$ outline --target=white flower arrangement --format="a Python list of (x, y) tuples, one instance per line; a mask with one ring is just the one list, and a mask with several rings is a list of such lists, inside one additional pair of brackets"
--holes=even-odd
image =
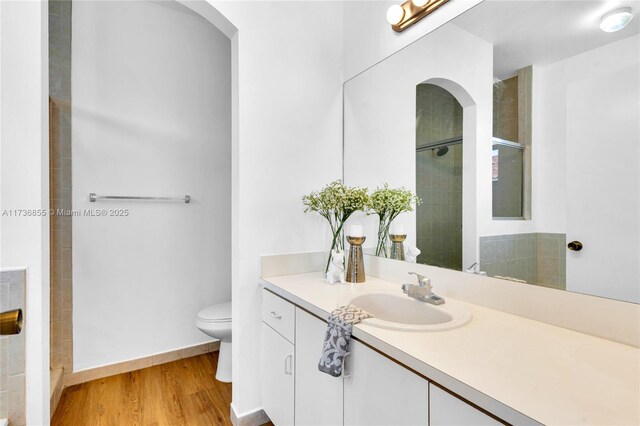
[(388, 238), (390, 225), (397, 216), (402, 213), (413, 211), (413, 206), (421, 204), (421, 200), (413, 193), (403, 187), (394, 189), (385, 184), (382, 188), (378, 188), (371, 194), (367, 208), (367, 215), (375, 214), (379, 217), (378, 240), (375, 255), (379, 256), (388, 257)]
[[(352, 187), (345, 186), (339, 179), (332, 182), (319, 191), (315, 191), (302, 197), (305, 213), (310, 212), (316, 212), (326, 219), (329, 223), (333, 237), (330, 252), (331, 254), (335, 249), (344, 253), (344, 241), (343, 228), (345, 223), (350, 216), (357, 211), (364, 211), (369, 201), (368, 191), (366, 188)], [(325, 274), (327, 273), (331, 259), (331, 255), (325, 268)]]

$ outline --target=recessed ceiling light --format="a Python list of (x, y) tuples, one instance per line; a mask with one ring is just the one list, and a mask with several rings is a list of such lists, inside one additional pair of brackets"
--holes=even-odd
[(627, 26), (632, 19), (633, 15), (631, 11), (631, 8), (627, 7), (627, 8), (618, 9), (607, 14), (603, 16), (601, 22), (600, 27), (603, 31), (608, 32), (615, 32), (620, 30)]

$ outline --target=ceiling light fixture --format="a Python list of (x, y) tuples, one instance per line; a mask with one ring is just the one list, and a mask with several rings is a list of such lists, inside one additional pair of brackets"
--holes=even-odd
[(632, 15), (631, 8), (627, 7), (625, 8), (617, 9), (603, 16), (600, 25), (601, 29), (606, 32), (615, 32), (620, 30), (627, 26), (634, 16)]
[(401, 5), (392, 5), (387, 11), (387, 20), (391, 25), (393, 30), (397, 32), (401, 32), (407, 28), (414, 24), (434, 11), (450, 0), (407, 0)]

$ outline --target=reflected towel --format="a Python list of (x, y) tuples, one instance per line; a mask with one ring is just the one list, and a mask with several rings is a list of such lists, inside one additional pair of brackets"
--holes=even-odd
[(353, 325), (358, 323), (362, 320), (373, 316), (369, 313), (353, 305), (348, 305), (335, 309), (328, 318), (328, 325), (325, 337), (322, 356), (318, 365), (318, 369), (323, 372), (335, 377), (341, 376), (345, 357), (348, 351)]

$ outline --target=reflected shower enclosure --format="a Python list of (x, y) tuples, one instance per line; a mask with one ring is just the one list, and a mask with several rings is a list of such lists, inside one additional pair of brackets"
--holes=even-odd
[(417, 227), (417, 246), (421, 251), (417, 262), (451, 269), (462, 270), (462, 180), (463, 141), (462, 136), (463, 108), (451, 93), (436, 85), (424, 83), (417, 86), (416, 95), (416, 193), (423, 203), (416, 208)]

